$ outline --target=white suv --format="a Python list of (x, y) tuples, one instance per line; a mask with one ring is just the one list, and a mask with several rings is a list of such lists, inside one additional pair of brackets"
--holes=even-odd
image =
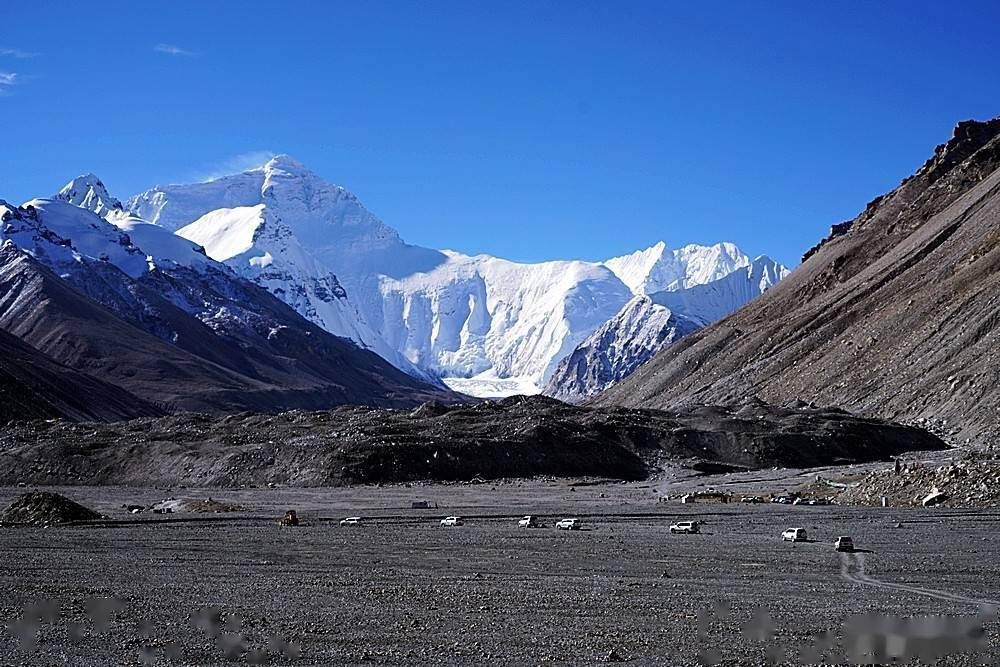
[(671, 534), (693, 534), (701, 532), (697, 521), (683, 521), (671, 525), (669, 530)]
[(555, 524), (555, 528), (562, 530), (581, 530), (581, 524), (579, 519), (573, 518), (567, 518), (561, 520)]
[(539, 527), (539, 523), (537, 517), (529, 515), (530, 516), (525, 516), (518, 521), (518, 526), (524, 528), (534, 528)]
[(460, 526), (464, 524), (462, 518), (457, 516), (450, 516), (445, 518), (440, 521), (440, 525), (446, 527)]
[(353, 526), (360, 525), (361, 521), (361, 517), (347, 517), (343, 519), (339, 522), (341, 526)]
[(782, 533), (782, 540), (796, 542), (805, 541), (808, 539), (806, 530), (803, 528), (790, 528)]

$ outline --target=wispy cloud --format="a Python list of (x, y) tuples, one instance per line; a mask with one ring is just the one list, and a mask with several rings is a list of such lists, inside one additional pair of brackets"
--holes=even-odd
[(13, 72), (6, 72), (0, 71), (0, 97), (5, 97), (11, 94), (10, 92), (10, 88), (18, 83), (18, 74)]
[(9, 88), (15, 84), (17, 75), (13, 73), (0, 72), (0, 97), (7, 97), (11, 95)]
[(181, 48), (175, 45), (164, 43), (159, 43), (154, 48), (155, 51), (174, 56), (192, 57), (198, 55), (196, 52)]
[(190, 180), (195, 180), (203, 182), (211, 181), (226, 176), (238, 173), (259, 167), (275, 156), (275, 152), (268, 150), (255, 150), (229, 157), (202, 168), (193, 174)]
[(27, 59), (32, 58), (38, 55), (37, 53), (24, 51), (16, 48), (0, 47), (0, 56), (6, 56), (21, 59)]

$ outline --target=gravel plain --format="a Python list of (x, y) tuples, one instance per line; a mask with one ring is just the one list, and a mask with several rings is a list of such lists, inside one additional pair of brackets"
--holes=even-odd
[[(374, 486), (335, 489), (171, 490), (88, 487), (51, 488), (110, 517), (102, 524), (0, 528), (0, 615), (8, 628), (0, 640), (0, 665), (89, 665), (582, 664), (692, 665), (707, 662), (729, 665), (767, 665), (769, 658), (803, 665), (817, 636), (838, 637), (853, 614), (874, 613), (912, 617), (941, 614), (976, 623), (982, 600), (999, 600), (1000, 512), (945, 509), (825, 507), (659, 502), (656, 484), (537, 480), (478, 485)], [(230, 514), (130, 515), (122, 504), (149, 504), (169, 496), (197, 499), (207, 496), (245, 508)], [(680, 519), (704, 520), (701, 535), (670, 535), (669, 524)], [(982, 650), (999, 654), (996, 616), (985, 618)], [(779, 540), (783, 528), (804, 526), (816, 542), (792, 544)], [(862, 554), (842, 555), (832, 549), (834, 538), (852, 534)], [(581, 517), (587, 529), (565, 533), (550, 526), (565, 516)], [(973, 665), (984, 661), (984, 654), (954, 654), (937, 665)], [(517, 516), (540, 514), (548, 528), (518, 529)], [(304, 525), (282, 529), (277, 522), (286, 509), (296, 509)], [(441, 528), (439, 519), (453, 513), (467, 518), (464, 527)], [(363, 515), (362, 526), (340, 527), (339, 518)], [(847, 663), (846, 649), (822, 659), (825, 664)], [(4, 506), (25, 489), (3, 488), (0, 497)], [(415, 500), (427, 500), (438, 509), (411, 510)]]

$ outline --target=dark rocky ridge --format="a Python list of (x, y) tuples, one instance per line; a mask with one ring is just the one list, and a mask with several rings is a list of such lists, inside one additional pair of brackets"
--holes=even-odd
[(797, 397), (898, 421), (934, 416), (960, 428), (962, 437), (989, 441), (1000, 432), (1000, 137), (1000, 121), (959, 123), (951, 140), (937, 148), (932, 158), (895, 190), (871, 202), (856, 219), (840, 227), (790, 276), (736, 313), (669, 346), (637, 372), (596, 399), (595, 404), (667, 409), (690, 401), (728, 404), (748, 395), (779, 403)]
[(920, 429), (855, 417), (838, 410), (796, 405), (780, 408), (752, 401), (735, 408), (701, 406), (670, 412), (616, 408), (600, 409), (580, 408), (542, 397), (518, 397), (463, 407), (430, 403), (413, 410), (343, 407), (324, 412), (290, 412), (277, 415), (242, 414), (225, 416), (190, 414), (113, 423), (32, 422), (10, 425), (0, 436), (0, 484), (77, 484), (225, 486), (281, 485), (314, 486), (422, 480), (463, 480), (539, 476), (594, 476), (641, 480), (664, 461), (719, 462), (748, 468), (826, 465), (858, 461), (884, 460), (908, 450), (944, 448), (944, 442)]

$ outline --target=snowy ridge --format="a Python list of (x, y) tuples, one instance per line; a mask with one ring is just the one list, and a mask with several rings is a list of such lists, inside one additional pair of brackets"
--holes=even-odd
[(34, 199), (17, 208), (5, 203), (0, 204), (0, 238), (8, 239), (59, 274), (72, 269), (86, 260), (110, 263), (132, 278), (136, 278), (149, 270), (147, 254), (134, 245), (128, 235), (88, 210), (65, 202), (52, 199)]
[(731, 243), (724, 242), (709, 246), (690, 245), (671, 251), (662, 241), (649, 248), (627, 255), (613, 258), (603, 262), (636, 294), (647, 294), (660, 291), (684, 289), (693, 285), (707, 284), (750, 264), (750, 258)]
[(653, 301), (676, 312), (682, 313), (703, 325), (722, 319), (771, 287), (789, 274), (788, 269), (766, 256), (760, 256), (751, 262), (711, 282), (692, 285), (684, 289), (662, 291), (650, 294)]
[(57, 199), (34, 199), (17, 208), (0, 201), (0, 238), (6, 243), (12, 243), (72, 285), (80, 292), (105, 306), (122, 318), (167, 341), (175, 342), (179, 333), (163, 308), (168, 302), (216, 331), (237, 316), (245, 323), (257, 318), (251, 310), (239, 307), (228, 297), (220, 298), (219, 285), (223, 293), (234, 294), (241, 292), (235, 275), (224, 265), (209, 258), (201, 247), (164, 229), (130, 216), (118, 209), (106, 209), (107, 219), (87, 209)]

